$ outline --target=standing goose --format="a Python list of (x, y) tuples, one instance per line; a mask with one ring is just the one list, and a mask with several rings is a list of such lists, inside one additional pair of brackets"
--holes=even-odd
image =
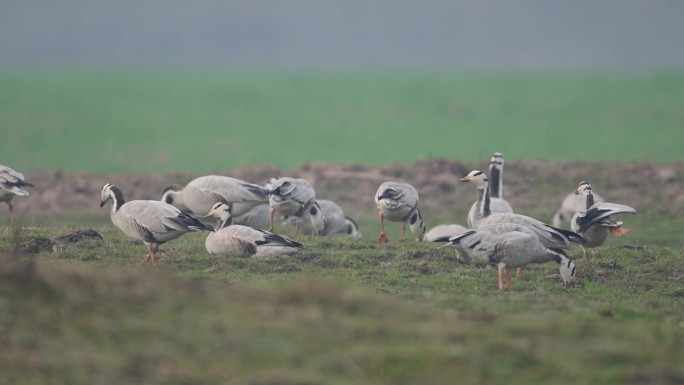
[(33, 187), (32, 183), (27, 182), (23, 174), (12, 169), (6, 166), (0, 165), (0, 202), (5, 202), (9, 205), (10, 225), (14, 225), (14, 208), (11, 202), (15, 196), (28, 196), (29, 192), (24, 188), (29, 187)]
[(478, 201), (477, 199), (478, 213), (474, 225), (477, 228), (488, 225), (500, 223), (516, 223), (527, 227), (534, 231), (544, 246), (551, 249), (570, 249), (569, 242), (584, 243), (583, 238), (574, 232), (560, 229), (551, 226), (531, 217), (513, 213), (492, 213), (489, 205), (490, 199), (487, 176), (482, 171), (474, 170), (469, 173), (466, 177), (459, 179), (463, 182), (467, 182), (475, 184), (478, 191)]
[(239, 225), (232, 225), (231, 205), (219, 202), (214, 205), (205, 217), (217, 217), (219, 221), (215, 230), (207, 236), (205, 243), (206, 251), (213, 254), (242, 257), (254, 256), (260, 259), (268, 259), (297, 253), (303, 248), (302, 244), (273, 233)]
[(229, 202), (233, 204), (234, 216), (240, 216), (254, 207), (268, 202), (269, 192), (267, 188), (235, 178), (216, 175), (209, 175), (196, 178), (183, 187), (176, 185), (169, 186), (163, 190), (161, 201), (172, 205), (183, 211), (188, 211), (196, 216), (201, 216), (207, 213), (216, 202)]
[(269, 198), (270, 212), (269, 231), (273, 232), (273, 219), (276, 212), (283, 216), (292, 216), (296, 217), (296, 234), (300, 234), (303, 218), (306, 212), (310, 215), (310, 222), (316, 234), (320, 233), (325, 224), (325, 219), (316, 200), (315, 191), (312, 185), (306, 179), (296, 179), (288, 177), (282, 177), (271, 181), (269, 185), (271, 189)]
[(406, 225), (409, 221), (411, 230), (419, 241), (423, 240), (425, 232), (425, 226), (418, 207), (419, 197), (417, 190), (409, 184), (393, 182), (384, 182), (378, 189), (375, 195), (375, 201), (379, 216), (381, 225), (381, 232), (378, 241), (383, 244), (388, 242), (384, 227), (384, 219), (397, 222), (402, 222), (402, 226), (399, 240), (402, 241)]
[[(584, 196), (576, 194), (574, 192), (567, 195), (563, 200), (560, 207), (553, 216), (552, 223), (554, 227), (562, 228), (565, 222), (571, 220), (577, 212), (586, 210), (586, 200)], [(594, 202), (598, 203), (605, 202), (604, 198), (597, 194), (593, 194)]]
[[(316, 201), (324, 218), (324, 225), (318, 235), (325, 236), (337, 234), (346, 234), (350, 235), (349, 224), (348, 219), (345, 215), (343, 209), (336, 203), (329, 200), (320, 199)], [(307, 235), (314, 235), (315, 231), (312, 225), (311, 216), (310, 212), (305, 212), (302, 221), (301, 233)], [(283, 223), (286, 224), (297, 224), (297, 217), (286, 217)], [(356, 232), (358, 232), (358, 228), (356, 228)], [(352, 234), (355, 230), (351, 230)], [(355, 227), (355, 222), (352, 222)]]
[(212, 228), (186, 213), (181, 212), (178, 208), (159, 201), (149, 200), (136, 200), (125, 202), (122, 191), (115, 185), (108, 183), (102, 187), (100, 207), (110, 200), (113, 201), (110, 217), (113, 224), (129, 237), (144, 242), (149, 255), (141, 260), (139, 264), (144, 264), (150, 261), (156, 266), (155, 254), (158, 250), (159, 245), (191, 231), (212, 231)]
[(585, 257), (586, 255), (586, 248), (591, 248), (599, 246), (603, 244), (609, 235), (615, 237), (620, 236), (628, 232), (628, 228), (624, 227), (622, 221), (614, 219), (612, 215), (627, 213), (637, 214), (634, 208), (625, 205), (603, 202), (595, 203), (592, 187), (589, 183), (582, 181), (579, 184), (577, 189), (574, 194), (582, 196), (585, 200), (585, 209), (576, 213), (573, 217), (571, 223), (572, 230), (583, 236), (587, 243), (582, 246)]
[(527, 227), (519, 224), (508, 223), (484, 226), (475, 230), (468, 230), (458, 235), (450, 237), (446, 245), (441, 247), (451, 246), (456, 248), (460, 255), (472, 260), (477, 263), (496, 265), (498, 269), (498, 284), (499, 290), (503, 290), (503, 274), (505, 274), (509, 293), (511, 290), (511, 275), (509, 269), (521, 267), (531, 263), (542, 263), (554, 261), (558, 264), (561, 278), (566, 285), (570, 284), (574, 281), (576, 273), (574, 263), (560, 250), (551, 249), (543, 245), (536, 233)]
[[(490, 160), (490, 175), (492, 182), (490, 186), (490, 211), (493, 213), (513, 213), (513, 210), (511, 206), (503, 197), (503, 177), (504, 159), (502, 154), (497, 152), (493, 154)], [(470, 228), (477, 227), (473, 224), (477, 221), (478, 213), (478, 201), (474, 202), (469, 211), (467, 218), (467, 223)]]

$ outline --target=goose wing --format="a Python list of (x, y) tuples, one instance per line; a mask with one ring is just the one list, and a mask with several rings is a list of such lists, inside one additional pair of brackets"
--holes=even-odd
[(0, 165), (0, 187), (15, 194), (24, 196), (30, 193), (24, 188), (28, 186), (34, 186), (30, 183), (26, 182), (25, 178), (23, 174), (12, 169), (6, 166)]
[(583, 233), (593, 225), (609, 219), (613, 215), (625, 213), (629, 213), (636, 214), (636, 210), (629, 206), (612, 203), (604, 203), (606, 202), (596, 204), (589, 209), (585, 211), (577, 213), (574, 220), (578, 228), (577, 233)]
[(265, 189), (264, 187), (231, 177), (215, 175), (210, 175), (195, 179), (187, 186), (196, 189), (214, 203), (219, 202), (230, 202), (234, 203), (251, 201), (262, 202), (266, 202), (268, 199), (269, 190)]

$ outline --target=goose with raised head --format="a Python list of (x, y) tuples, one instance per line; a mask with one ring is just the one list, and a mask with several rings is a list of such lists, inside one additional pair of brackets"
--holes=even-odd
[(470, 172), (467, 176), (460, 179), (460, 181), (472, 183), (476, 186), (478, 194), (477, 204), (478, 208), (478, 214), (475, 219), (474, 225), (476, 229), (483, 226), (500, 223), (516, 223), (527, 227), (534, 231), (544, 246), (551, 249), (570, 249), (570, 242), (583, 244), (584, 240), (581, 236), (573, 232), (556, 228), (551, 226), (531, 217), (513, 213), (493, 213), (490, 209), (490, 197), (488, 185), (488, 177), (481, 171), (475, 170)]
[(626, 213), (636, 214), (636, 209), (625, 205), (605, 202), (595, 202), (594, 199), (593, 189), (589, 183), (582, 181), (579, 184), (574, 194), (582, 196), (585, 201), (585, 209), (576, 213), (571, 220), (571, 226), (572, 230), (581, 235), (586, 241), (582, 248), (586, 256), (586, 248), (591, 248), (599, 246), (603, 244), (609, 236), (617, 237), (623, 235), (630, 230), (623, 225), (623, 222), (612, 217), (614, 215)]
[(212, 254), (241, 257), (253, 256), (259, 259), (269, 259), (297, 253), (303, 248), (302, 244), (268, 231), (260, 230), (245, 226), (232, 224), (231, 204), (219, 202), (212, 207), (205, 217), (214, 217), (218, 218), (218, 224), (213, 232), (208, 235), (205, 241), (206, 251)]
[(441, 224), (431, 228), (430, 230), (425, 233), (424, 240), (427, 242), (434, 242), (440, 239), (447, 238), (461, 233), (469, 229), (459, 224)]
[(240, 216), (256, 206), (268, 203), (269, 195), (269, 190), (261, 186), (232, 177), (216, 175), (209, 175), (199, 177), (191, 181), (184, 187), (173, 185), (167, 187), (163, 190), (161, 201), (172, 205), (185, 212), (189, 212), (196, 216), (202, 216), (207, 213), (216, 202), (228, 202), (233, 204), (233, 211), (235, 216)]
[(15, 220), (14, 209), (12, 201), (15, 196), (28, 196), (29, 194), (25, 187), (34, 187), (31, 183), (27, 182), (23, 174), (3, 165), (0, 165), (0, 202), (4, 202), (8, 204), (10, 217), (10, 224), (13, 225)]
[[(555, 227), (562, 228), (566, 222), (571, 221), (576, 213), (586, 210), (586, 200), (583, 195), (572, 192), (564, 198), (559, 209), (555, 213), (552, 219), (552, 225)], [(593, 193), (593, 198), (595, 203), (605, 202), (604, 198), (598, 194)]]
[[(490, 195), (490, 211), (493, 213), (513, 213), (513, 210), (511, 206), (503, 197), (503, 177), (504, 159), (502, 154), (497, 152), (493, 154), (490, 160), (490, 172), (491, 182), (489, 187)], [(477, 220), (478, 212), (478, 201), (474, 202), (469, 211), (467, 218), (467, 223), (470, 228), (475, 228), (474, 224)]]
[(419, 206), (419, 196), (417, 190), (409, 184), (394, 182), (385, 182), (380, 185), (375, 195), (375, 201), (381, 225), (381, 232), (378, 240), (380, 244), (389, 242), (384, 227), (384, 219), (402, 223), (401, 231), (399, 240), (402, 241), (407, 222), (419, 242), (423, 240), (425, 232), (425, 226), (420, 213)]
[(567, 285), (574, 282), (576, 274), (574, 263), (562, 250), (549, 248), (543, 245), (534, 231), (523, 225), (511, 223), (483, 226), (477, 229), (468, 230), (458, 235), (450, 237), (444, 247), (450, 246), (456, 248), (460, 255), (476, 263), (495, 265), (498, 269), (498, 289), (503, 291), (503, 276), (506, 275), (507, 286), (509, 293), (511, 290), (511, 274), (509, 269), (513, 268), (517, 269), (531, 263), (557, 262), (562, 281)]
[(100, 208), (109, 201), (113, 201), (110, 217), (113, 224), (130, 238), (141, 241), (145, 244), (148, 255), (139, 262), (143, 265), (149, 261), (156, 265), (156, 255), (159, 245), (179, 237), (184, 234), (191, 231), (212, 231), (211, 227), (206, 225), (197, 219), (173, 206), (160, 201), (150, 200), (135, 200), (126, 202), (121, 189), (110, 183), (106, 183), (101, 190)]
[(316, 200), (316, 196), (315, 191), (311, 183), (304, 179), (298, 179), (287, 177), (282, 177), (269, 181), (270, 191), (269, 203), (270, 207), (269, 231), (273, 232), (273, 221), (276, 213), (282, 216), (292, 216), (296, 217), (296, 234), (300, 234), (304, 215), (308, 213), (310, 217), (309, 221), (315, 234), (319, 234), (322, 230), (325, 224), (325, 219)]

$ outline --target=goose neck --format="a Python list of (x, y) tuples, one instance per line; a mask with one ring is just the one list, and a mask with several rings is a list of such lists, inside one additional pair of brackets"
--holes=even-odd
[(490, 186), (491, 193), (491, 197), (498, 198), (503, 198), (503, 182), (502, 180), (503, 170), (499, 168), (499, 166), (492, 164), (490, 168), (491, 188)]

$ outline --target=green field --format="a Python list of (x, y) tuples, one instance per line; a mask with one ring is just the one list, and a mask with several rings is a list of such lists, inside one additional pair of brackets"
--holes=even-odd
[(435, 157), (479, 161), (489, 156), (493, 150), (504, 152), (508, 159), (681, 160), (680, 145), (684, 140), (684, 73), (628, 75), (601, 74), (553, 75), (469, 75), (398, 73), (312, 73), (288, 74), (230, 73), (4, 73), (0, 74), (1, 163), (28, 172), (47, 168), (97, 172), (147, 172), (180, 171), (203, 173), (228, 170), (256, 163), (274, 163), (286, 169), (311, 161), (383, 164)]

